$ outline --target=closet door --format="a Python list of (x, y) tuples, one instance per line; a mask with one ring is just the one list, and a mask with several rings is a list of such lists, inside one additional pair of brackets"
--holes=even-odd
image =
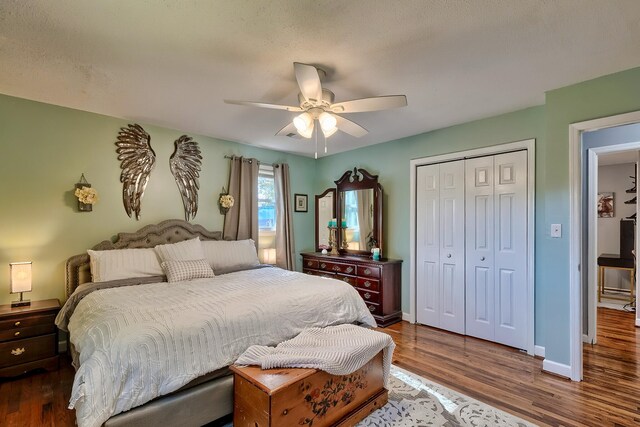
[(453, 162), (419, 167), (417, 171), (416, 218), (416, 237), (417, 322), (463, 334), (465, 329), (464, 283), (464, 161)]
[(440, 287), (439, 291), (440, 315), (440, 327), (447, 330), (463, 334), (465, 330), (465, 234), (464, 226), (465, 218), (464, 200), (465, 188), (465, 173), (464, 160), (440, 164), (440, 216)]
[(494, 156), (466, 160), (465, 166), (466, 172), (466, 225), (466, 334), (472, 336), (488, 340), (493, 340), (495, 335), (494, 310), (494, 246)]
[(526, 348), (528, 302), (527, 285), (527, 156), (526, 150), (494, 156), (495, 184), (494, 188), (495, 208), (494, 220), (495, 228), (495, 285), (494, 295), (495, 313), (495, 337), (494, 341), (521, 349)]
[(417, 315), (416, 319), (418, 323), (436, 327), (440, 327), (439, 316), (440, 258), (439, 251), (440, 239), (439, 178), (439, 164), (422, 166), (417, 169), (416, 198), (416, 262), (416, 295)]

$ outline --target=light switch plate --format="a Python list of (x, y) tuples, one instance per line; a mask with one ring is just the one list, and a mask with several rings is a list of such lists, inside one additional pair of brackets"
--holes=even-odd
[(551, 224), (551, 229), (550, 233), (552, 238), (560, 238), (562, 235), (562, 228), (561, 224)]

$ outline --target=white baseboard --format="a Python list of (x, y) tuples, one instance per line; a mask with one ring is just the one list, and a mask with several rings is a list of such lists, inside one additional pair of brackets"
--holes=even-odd
[(544, 358), (545, 356), (545, 347), (536, 345), (535, 347), (534, 345), (534, 355), (540, 357)]
[(543, 362), (543, 371), (544, 371), (568, 378), (571, 378), (571, 366), (569, 365), (563, 364), (546, 359)]
[(67, 341), (65, 340), (63, 341), (59, 341), (58, 344), (58, 352), (61, 353), (65, 353), (67, 350)]
[(640, 318), (636, 318), (635, 321), (635, 325), (636, 327), (640, 327)]
[(411, 322), (412, 318), (410, 313), (407, 313), (403, 312), (402, 315), (402, 320), (404, 321)]

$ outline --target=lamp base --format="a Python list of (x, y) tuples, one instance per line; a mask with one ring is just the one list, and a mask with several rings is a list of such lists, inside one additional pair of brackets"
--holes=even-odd
[(11, 307), (18, 307), (27, 306), (31, 305), (31, 304), (30, 300), (18, 300), (20, 301), (15, 301), (11, 302)]

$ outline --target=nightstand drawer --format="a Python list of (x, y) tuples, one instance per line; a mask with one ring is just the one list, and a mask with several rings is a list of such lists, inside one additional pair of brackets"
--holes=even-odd
[(49, 322), (51, 323), (27, 327), (22, 327), (14, 328), (6, 330), (0, 330), (0, 342), (2, 342), (19, 339), (27, 338), (35, 336), (48, 334), (56, 332), (54, 322)]
[(54, 324), (56, 314), (52, 314), (48, 315), (44, 315), (26, 316), (16, 317), (10, 320), (4, 320), (0, 321), (0, 331), (4, 330), (22, 328), (40, 325), (50, 325)]
[(52, 334), (2, 343), (0, 343), (0, 368), (35, 361), (46, 358), (52, 357), (56, 355), (56, 333)]

